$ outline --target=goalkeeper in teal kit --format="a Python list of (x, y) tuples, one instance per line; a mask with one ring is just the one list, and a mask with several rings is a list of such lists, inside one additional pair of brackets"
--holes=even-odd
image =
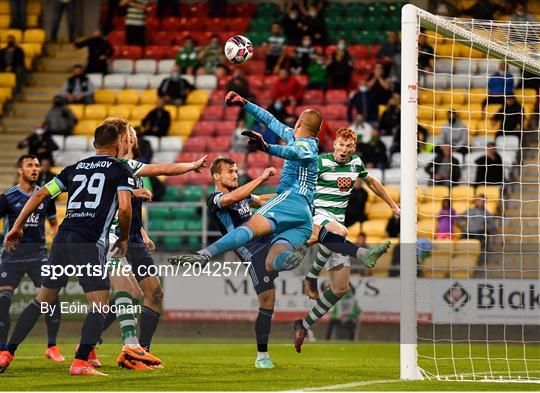
[(242, 133), (250, 138), (249, 144), (258, 149), (285, 160), (276, 196), (259, 209), (245, 225), (238, 227), (214, 243), (196, 253), (177, 256), (170, 259), (171, 263), (206, 263), (213, 257), (227, 251), (239, 248), (255, 237), (273, 234), (272, 243), (265, 262), (267, 271), (279, 271), (295, 269), (301, 262), (306, 252), (306, 242), (311, 237), (313, 230), (312, 208), (318, 174), (318, 141), (316, 137), (322, 123), (321, 113), (310, 108), (302, 112), (293, 129), (281, 123), (265, 110), (249, 102), (234, 92), (228, 92), (225, 103), (229, 106), (241, 106), (257, 120), (285, 141), (286, 145), (270, 145), (265, 142), (260, 134), (252, 131), (246, 131)]

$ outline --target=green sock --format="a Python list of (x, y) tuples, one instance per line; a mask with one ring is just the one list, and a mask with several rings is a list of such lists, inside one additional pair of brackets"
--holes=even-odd
[(114, 294), (114, 303), (117, 308), (116, 315), (117, 315), (117, 319), (121, 329), (122, 339), (124, 345), (137, 345), (138, 343), (136, 329), (136, 323), (135, 316), (132, 311), (133, 307), (133, 299), (130, 293), (125, 291), (119, 291)]
[(313, 324), (327, 313), (340, 299), (340, 298), (333, 293), (331, 289), (326, 289), (323, 293), (309, 313), (303, 320), (303, 325), (306, 329), (310, 328)]
[(307, 277), (313, 278), (317, 278), (320, 274), (321, 271), (326, 264), (332, 253), (332, 251), (320, 244), (317, 252), (316, 257), (308, 274), (307, 273)]

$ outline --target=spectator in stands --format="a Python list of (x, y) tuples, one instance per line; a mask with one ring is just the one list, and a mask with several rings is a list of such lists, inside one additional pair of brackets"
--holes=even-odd
[(367, 191), (363, 187), (361, 179), (357, 179), (353, 187), (346, 210), (345, 217), (345, 226), (348, 227), (358, 222), (362, 222), (368, 219), (365, 213), (365, 206), (368, 196)]
[(499, 69), (490, 76), (488, 82), (488, 97), (483, 101), (482, 105), (484, 106), (491, 104), (504, 104), (505, 96), (514, 94), (514, 79), (512, 74), (508, 71), (506, 62), (502, 60), (499, 64)]
[(302, 41), (302, 45), (295, 47), (294, 58), (293, 56), (291, 67), (291, 72), (294, 74), (307, 74), (308, 68), (310, 64), (315, 53), (315, 49), (312, 45), (311, 36), (304, 36)]
[(358, 86), (358, 90), (350, 94), (349, 99), (347, 117), (349, 122), (353, 122), (353, 115), (356, 111), (356, 113), (360, 113), (364, 115), (365, 120), (373, 124), (377, 121), (378, 117), (378, 106), (373, 99), (366, 82), (361, 81)]
[(171, 11), (172, 16), (177, 17), (181, 16), (180, 15), (180, 0), (157, 0), (156, 9), (156, 13), (157, 17), (161, 19), (165, 16), (165, 12), (167, 8)]
[(495, 185), (499, 185), (503, 183), (504, 179), (504, 170), (501, 156), (497, 152), (495, 143), (490, 141), (487, 144), (486, 154), (476, 159), (475, 164), (477, 169), (475, 183), (477, 186), (482, 184)]
[(90, 104), (94, 102), (94, 87), (91, 81), (83, 71), (83, 65), (78, 64), (73, 67), (73, 72), (72, 76), (68, 78), (60, 95), (66, 98), (68, 104)]
[(75, 47), (80, 48), (87, 47), (88, 51), (87, 64), (85, 69), (85, 73), (95, 73), (106, 74), (108, 70), (108, 60), (112, 57), (114, 50), (108, 41), (103, 36), (101, 30), (97, 29), (93, 33), (92, 37), (75, 43)]
[[(140, 131), (138, 128), (137, 133), (137, 137), (139, 148), (139, 158), (136, 159), (139, 161), (148, 164), (152, 162), (153, 155), (154, 153), (151, 144)], [(157, 200), (154, 197), (153, 200)]]
[(118, 16), (123, 9), (120, 5), (120, 0), (106, 0), (106, 11), (101, 13), (100, 22), (101, 29), (104, 35), (108, 35), (113, 29), (113, 22), (115, 17)]
[(448, 110), (448, 123), (441, 128), (441, 134), (439, 138), (439, 144), (446, 144), (451, 145), (454, 151), (466, 155), (469, 151), (469, 138), (467, 126), (462, 121), (455, 110)]
[(387, 167), (388, 161), (385, 144), (382, 141), (376, 128), (371, 131), (371, 137), (367, 143), (361, 142), (357, 144), (357, 150), (367, 168), (375, 168), (384, 169)]
[(53, 152), (59, 149), (58, 145), (53, 140), (50, 133), (46, 132), (43, 128), (37, 128), (33, 133), (20, 142), (17, 147), (19, 149), (28, 148), (28, 153), (37, 156), (40, 161), (44, 159), (48, 159), (51, 163), (51, 165), (54, 165)]
[(212, 17), (226, 17), (227, 15), (226, 9), (227, 1), (228, 0), (209, 0), (209, 16)]
[(380, 118), (378, 128), (382, 136), (383, 135), (394, 135), (397, 133), (400, 126), (400, 94), (394, 93), (387, 103), (387, 106)]
[(158, 88), (158, 96), (164, 99), (165, 103), (168, 104), (182, 105), (187, 97), (188, 93), (194, 89), (194, 86), (183, 78), (181, 76), (179, 67), (175, 65), (172, 69), (170, 76), (164, 79), (161, 83)]
[(390, 80), (384, 76), (384, 69), (381, 63), (377, 63), (372, 74), (368, 78), (367, 85), (369, 89), (371, 98), (374, 102), (377, 108), (377, 112), (376, 119), (378, 116), (378, 105), (386, 105), (389, 99), (392, 95), (392, 86)]
[(465, 213), (457, 217), (456, 222), (462, 231), (461, 237), (465, 239), (476, 239), (480, 241), (482, 251), (486, 250), (487, 242), (487, 236), (496, 232), (497, 223), (495, 218), (486, 208), (486, 200), (485, 195), (481, 194), (476, 197), (473, 208), (469, 208)]
[(60, 95), (56, 95), (53, 100), (53, 107), (49, 110), (41, 127), (49, 133), (53, 135), (65, 135), (63, 136), (71, 135), (73, 128), (77, 122), (77, 119), (69, 107), (67, 107), (65, 97)]
[(46, 158), (42, 158), (40, 161), (41, 169), (40, 175), (39, 175), (37, 183), (39, 187), (43, 187), (44, 186), (56, 176), (51, 171), (51, 167), (52, 167), (50, 159)]
[(287, 16), (283, 19), (282, 24), (283, 28), (288, 41), (292, 45), (300, 45), (302, 38), (304, 34), (304, 25), (303, 18), (297, 6), (293, 5), (288, 12)]
[(301, 85), (295, 77), (290, 75), (287, 69), (281, 69), (279, 72), (279, 78), (274, 85), (272, 93), (272, 99), (274, 100), (278, 99), (286, 105), (294, 105), (300, 102), (302, 97), (303, 89)]
[(527, 12), (527, 5), (526, 1), (518, 1), (515, 5), (515, 7), (514, 12), (510, 18), (511, 23), (512, 22), (534, 22), (538, 21), (536, 19), (531, 13)]
[(285, 48), (286, 38), (279, 23), (273, 23), (271, 29), (271, 33), (264, 45), (266, 48), (265, 73), (268, 74), (272, 74), (277, 73), (280, 67), (282, 62), (285, 55)]
[(390, 71), (395, 56), (400, 53), (401, 49), (399, 39), (397, 33), (390, 30), (387, 34), (387, 42), (383, 43), (376, 55), (376, 58), (383, 67), (383, 73), (386, 77)]
[(156, 136), (161, 137), (167, 135), (170, 127), (171, 119), (170, 114), (165, 108), (165, 100), (162, 98), (158, 98), (157, 102), (157, 106), (147, 114), (141, 122), (142, 127), (144, 135), (151, 136)]
[(218, 65), (222, 63), (223, 57), (223, 51), (219, 41), (219, 35), (213, 35), (209, 44), (200, 51), (199, 56), (199, 61), (201, 66), (197, 71), (197, 75), (208, 74), (214, 74)]
[(51, 39), (53, 42), (57, 42), (58, 31), (60, 26), (62, 15), (65, 10), (67, 17), (67, 21), (69, 36), (69, 42), (74, 43), (75, 39), (76, 4), (77, 0), (55, 0), (53, 8), (53, 17), (51, 33)]
[(360, 112), (358, 112), (355, 117), (354, 121), (348, 127), (353, 130), (357, 135), (357, 139), (358, 143), (367, 143), (371, 139), (373, 127), (369, 122), (365, 121), (364, 115)]
[(319, 11), (318, 7), (312, 4), (308, 8), (304, 20), (303, 28), (304, 34), (309, 35), (312, 39), (315, 45), (326, 45), (326, 26), (324, 16)]
[(181, 73), (184, 74), (194, 75), (197, 68), (199, 64), (199, 50), (196, 46), (195, 40), (191, 37), (187, 37), (182, 48), (178, 52), (176, 59), (176, 64), (179, 68)]
[(430, 175), (429, 185), (439, 185), (450, 186), (454, 183), (458, 182), (461, 176), (461, 173), (459, 161), (452, 155), (452, 146), (448, 145), (441, 145), (437, 151), (435, 156), (433, 162), (425, 167), (425, 171)]
[(16, 43), (14, 35), (11, 34), (7, 35), (7, 46), (0, 50), (0, 72), (11, 72), (16, 74), (16, 80), (15, 93), (19, 93), (25, 82), (25, 76), (26, 76), (24, 59), (25, 55), (23, 49), (19, 46)]
[(281, 122), (284, 123), (289, 116), (290, 116), (285, 106), (284, 106), (282, 101), (278, 99), (275, 99), (270, 105), (267, 109), (273, 116)]
[(492, 118), (492, 124), (498, 124), (499, 131), (497, 132), (496, 136), (505, 135), (515, 135), (521, 140), (522, 138), (524, 111), (522, 106), (516, 99), (514, 95), (505, 97), (505, 102), (498, 111)]
[(27, 0), (11, 0), (10, 5), (11, 15), (10, 28), (15, 29), (19, 29), (23, 30), (26, 29), (27, 17), (27, 9), (26, 11), (27, 4)]
[(437, 216), (437, 226), (436, 239), (440, 240), (447, 239), (453, 240), (453, 238), (455, 221), (456, 217), (456, 211), (452, 207), (450, 198), (443, 199), (441, 208)]
[(317, 53), (313, 56), (313, 60), (311, 61), (307, 71), (308, 75), (308, 84), (305, 89), (326, 90), (328, 85), (328, 80), (327, 65), (324, 57), (322, 53)]
[(331, 89), (348, 89), (350, 85), (352, 71), (354, 67), (354, 61), (347, 48), (346, 40), (340, 39), (336, 45), (336, 49), (332, 54), (330, 63), (327, 69), (329, 77), (329, 84)]
[(431, 71), (433, 70), (434, 49), (427, 41), (426, 29), (422, 28), (418, 37), (418, 49), (419, 53), (418, 58), (418, 67), (420, 70)]
[(121, 0), (120, 4), (127, 7), (125, 22), (125, 28), (126, 44), (140, 46), (144, 46), (146, 42), (145, 34), (146, 28), (145, 29), (146, 21), (146, 8), (150, 1), (151, 0)]
[(242, 117), (238, 119), (235, 130), (233, 131), (232, 138), (232, 150), (240, 152), (247, 152), (248, 148), (248, 144), (249, 138), (240, 134), (247, 129), (246, 120)]
[(479, 19), (492, 20), (497, 18), (497, 16), (501, 10), (501, 7), (496, 4), (491, 0), (478, 0), (470, 7), (462, 11), (463, 14), (468, 15), (475, 19)]
[(227, 82), (226, 87), (226, 91), (234, 91), (240, 95), (240, 96), (244, 97), (249, 100), (253, 100), (253, 95), (250, 90), (249, 83), (245, 77), (244, 77), (242, 72), (240, 68), (235, 68), (232, 78)]

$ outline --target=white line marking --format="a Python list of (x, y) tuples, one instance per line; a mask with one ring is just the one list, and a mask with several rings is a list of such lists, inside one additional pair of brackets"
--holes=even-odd
[(334, 390), (339, 390), (344, 389), (361, 386), (367, 386), (377, 384), (401, 382), (401, 379), (393, 379), (391, 380), (374, 380), (357, 382), (353, 382), (345, 384), (331, 385), (327, 386), (311, 387), (304, 388), (298, 391), (311, 391)]

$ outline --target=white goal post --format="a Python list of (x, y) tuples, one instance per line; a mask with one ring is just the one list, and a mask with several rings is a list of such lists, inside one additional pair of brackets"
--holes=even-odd
[[(540, 261), (540, 146), (538, 136), (540, 114), (538, 91), (528, 86), (531, 81), (540, 82), (540, 22), (490, 21), (436, 16), (408, 3), (402, 9), (401, 52), (401, 144), (400, 303), (400, 378), (404, 380), (430, 379), (463, 381), (540, 382), (540, 300)], [(479, 181), (479, 170), (488, 171), (487, 151), (492, 145), (502, 157), (500, 181), (494, 182), (486, 177), (484, 182)], [(435, 150), (443, 146), (449, 150), (448, 179), (444, 182), (436, 177)], [(485, 211), (483, 233), (471, 233), (472, 214), (479, 205)], [(501, 67), (504, 92), (492, 100), (490, 77)], [(452, 142), (457, 135), (456, 117), (465, 128), (467, 146), (444, 142), (443, 128)], [(432, 40), (435, 50), (430, 53), (419, 51), (418, 40), (420, 34)], [(450, 226), (450, 234), (439, 233), (437, 226), (447, 218)], [(419, 54), (431, 59), (427, 68), (419, 68)], [(511, 105), (521, 106), (521, 113), (505, 112)], [(418, 128), (424, 129), (430, 140), (419, 139)], [(511, 129), (505, 128), (512, 118), (521, 121)], [(511, 92), (507, 93), (509, 74), (514, 73)], [(421, 257), (417, 256), (417, 249), (430, 251)], [(420, 246), (420, 238), (430, 246)], [(420, 355), (420, 346), (426, 350)]]

